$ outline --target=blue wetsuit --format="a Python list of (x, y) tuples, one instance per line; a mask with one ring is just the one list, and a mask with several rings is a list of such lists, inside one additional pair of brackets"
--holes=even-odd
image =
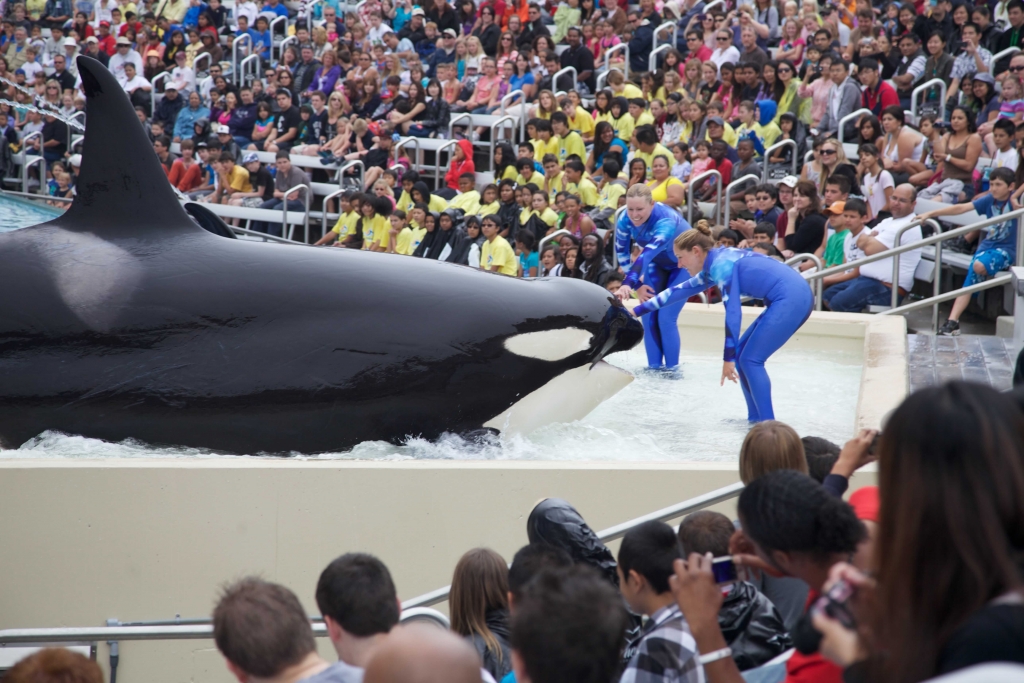
[[(678, 261), (674, 254), (673, 245), (674, 238), (691, 227), (678, 211), (661, 203), (655, 203), (653, 210), (646, 222), (638, 226), (634, 225), (624, 210), (619, 217), (615, 231), (615, 246), (619, 263), (626, 271), (624, 284), (636, 290), (641, 280), (658, 294), (690, 278), (688, 272), (678, 267)], [(678, 365), (680, 343), (677, 320), (686, 298), (653, 311), (646, 321), (644, 340), (650, 367), (674, 367)], [(631, 240), (640, 245), (643, 249), (636, 262), (631, 264)]]
[[(790, 338), (808, 318), (813, 306), (813, 296), (807, 282), (793, 269), (763, 254), (731, 248), (715, 248), (708, 252), (702, 271), (687, 281), (677, 285), (633, 309), (637, 315), (643, 315), (667, 306), (682, 305), (688, 298), (715, 285), (719, 286), (726, 312), (724, 361), (735, 363), (743, 393), (747, 403), (749, 421), (760, 421), (774, 419), (771, 397), (771, 383), (764, 366), (766, 360)], [(766, 309), (741, 336), (741, 296), (748, 296), (764, 301)]]

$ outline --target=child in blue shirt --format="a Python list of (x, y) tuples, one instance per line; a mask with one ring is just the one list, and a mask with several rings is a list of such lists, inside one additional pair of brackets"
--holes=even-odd
[(520, 277), (537, 277), (539, 270), (539, 254), (534, 251), (536, 240), (535, 236), (530, 230), (521, 230), (516, 234), (515, 241), (515, 250), (518, 256), (520, 264)]
[[(1008, 268), (1016, 262), (1017, 220), (1012, 219), (983, 229), (987, 233), (980, 243), (969, 265), (964, 287), (990, 279), (997, 273)], [(1005, 214), (1020, 208), (1015, 190), (1015, 172), (1008, 168), (1002, 167), (992, 170), (989, 179), (989, 193), (972, 201), (928, 212), (919, 216), (921, 220), (943, 216), (964, 214), (974, 210), (981, 216), (991, 218)], [(938, 331), (940, 335), (958, 336), (960, 332), (959, 318), (969, 304), (972, 295), (966, 294), (955, 299), (948, 319)], [(974, 232), (964, 236), (970, 241), (978, 237), (978, 233)]]

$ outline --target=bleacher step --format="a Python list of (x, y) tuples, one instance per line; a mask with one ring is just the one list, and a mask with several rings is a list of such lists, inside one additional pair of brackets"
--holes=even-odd
[(909, 334), (907, 338), (908, 364), (911, 391), (953, 380), (963, 380), (987, 384), (1000, 391), (1010, 390), (1016, 354), (1012, 341), (998, 336), (980, 335), (939, 336), (916, 334)]

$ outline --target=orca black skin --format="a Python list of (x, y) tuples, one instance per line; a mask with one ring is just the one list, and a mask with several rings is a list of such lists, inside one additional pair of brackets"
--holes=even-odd
[[(87, 97), (88, 124), (77, 197), (69, 210), (55, 221), (0, 235), (0, 437), (3, 447), (16, 447), (47, 429), (113, 441), (134, 438), (149, 443), (201, 447), (229, 453), (317, 453), (348, 449), (364, 440), (400, 441), (413, 434), (427, 438), (475, 430), (562, 372), (595, 362), (608, 353), (633, 347), (642, 338), (642, 327), (603, 288), (568, 278), (524, 281), (435, 261), (375, 253), (225, 239), (197, 226), (177, 201), (123, 90), (99, 61), (77, 58)], [(504, 342), (516, 334), (578, 327), (594, 336), (566, 357), (552, 361), (510, 352)]]

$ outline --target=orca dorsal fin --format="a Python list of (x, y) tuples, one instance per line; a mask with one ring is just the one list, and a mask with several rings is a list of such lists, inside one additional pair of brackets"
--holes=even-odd
[(86, 126), (80, 172), (76, 185), (76, 196), (69, 210), (54, 222), (67, 229), (79, 229), (101, 235), (105, 233), (130, 234), (151, 231), (202, 231), (189, 217), (178, 200), (127, 95), (112, 73), (97, 60), (80, 55), (76, 60), (86, 98)]

